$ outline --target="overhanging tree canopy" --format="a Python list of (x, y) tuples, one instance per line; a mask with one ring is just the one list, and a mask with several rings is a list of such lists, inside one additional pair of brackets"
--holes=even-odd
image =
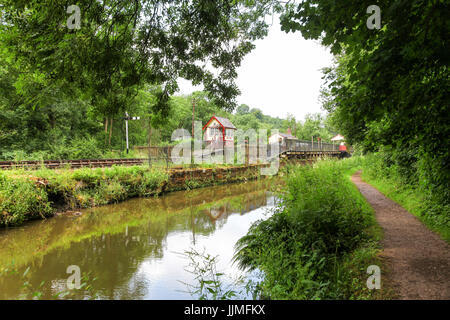
[(235, 108), (235, 97), (240, 93), (234, 81), (237, 75), (236, 70), (245, 55), (254, 48), (253, 41), (264, 36), (268, 30), (263, 18), (269, 9), (271, 1), (224, 0), (218, 1), (148, 0), (82, 0), (76, 2), (81, 14), (80, 29), (69, 29), (66, 22), (70, 15), (66, 11), (69, 4), (64, 0), (2, 0), (0, 5), (2, 42), (21, 64), (44, 75), (48, 80), (75, 83), (80, 87), (92, 92), (93, 101), (104, 113), (115, 114), (127, 98), (135, 94), (138, 87), (144, 83), (163, 85), (156, 108), (160, 112), (167, 113), (168, 96), (176, 91), (178, 77), (190, 80), (195, 84), (202, 83), (217, 105), (229, 110)]
[[(388, 146), (400, 154), (399, 162), (407, 171), (420, 166), (425, 184), (432, 187), (447, 202), (449, 198), (450, 164), (449, 160), (450, 104), (448, 97), (450, 90), (449, 54), (450, 50), (450, 2), (440, 0), (391, 0), (365, 1), (305, 0), (300, 3), (288, 3), (281, 19), (282, 28), (286, 31), (300, 31), (306, 39), (319, 39), (337, 55), (336, 67), (327, 70), (328, 89), (324, 95), (327, 99), (325, 105), (349, 142), (361, 144), (365, 150), (376, 150), (383, 146)], [(381, 28), (372, 30), (367, 27), (367, 7), (377, 4), (381, 10)], [(414, 162), (420, 160), (420, 165)]]

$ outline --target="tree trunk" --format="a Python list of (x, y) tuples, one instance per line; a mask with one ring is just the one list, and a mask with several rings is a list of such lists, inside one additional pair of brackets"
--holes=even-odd
[(111, 139), (113, 127), (113, 118), (111, 118), (110, 121), (110, 125), (109, 140), (109, 146), (111, 146)]
[(104, 126), (105, 130), (105, 146), (107, 142), (108, 132), (108, 117), (105, 117), (105, 122)]

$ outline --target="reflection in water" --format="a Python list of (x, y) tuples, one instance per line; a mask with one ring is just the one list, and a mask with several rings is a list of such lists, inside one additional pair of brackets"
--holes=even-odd
[[(267, 208), (273, 207), (274, 198), (269, 191), (272, 180), (212, 187), (183, 192), (175, 192), (159, 198), (134, 199), (118, 204), (84, 210), (81, 217), (57, 217), (44, 221), (37, 221), (18, 228), (0, 231), (0, 270), (13, 262), (21, 274), (29, 266), (29, 281), (36, 289), (43, 280), (42, 298), (50, 299), (53, 294), (64, 289), (68, 276), (65, 271), (69, 265), (78, 265), (83, 273), (89, 272), (98, 278), (92, 284), (102, 299), (191, 299), (181, 281), (192, 283), (194, 277), (183, 269), (188, 261), (180, 254), (192, 248), (219, 256), (218, 270), (235, 275), (239, 272), (231, 263), (236, 241), (245, 234), (252, 223), (259, 219), (265, 219), (270, 212)], [(0, 276), (0, 299), (14, 299), (18, 297), (23, 283), (16, 275)], [(76, 298), (86, 298), (82, 294)]]

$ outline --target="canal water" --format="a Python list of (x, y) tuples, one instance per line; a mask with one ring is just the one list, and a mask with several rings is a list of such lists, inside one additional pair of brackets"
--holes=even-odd
[[(29, 299), (34, 292), (40, 299), (54, 299), (58, 293), (66, 291), (68, 278), (74, 274), (74, 269), (68, 271), (68, 266), (76, 266), (81, 272), (83, 288), (64, 298), (86, 299), (94, 296), (100, 299), (197, 299), (189, 291), (187, 284), (197, 285), (186, 251), (194, 251), (217, 257), (216, 270), (225, 274), (222, 278), (225, 284), (229, 284), (240, 276), (255, 277), (244, 273), (232, 262), (236, 241), (246, 234), (251, 224), (260, 219), (267, 219), (273, 212), (275, 197), (270, 190), (274, 183), (270, 179), (170, 193), (158, 198), (133, 199), (118, 204), (82, 210), (80, 216), (60, 216), (42, 221), (31, 222), (21, 227), (0, 230), (0, 281), (0, 299), (19, 299), (27, 294)], [(251, 298), (249, 294), (242, 293), (235, 298)]]

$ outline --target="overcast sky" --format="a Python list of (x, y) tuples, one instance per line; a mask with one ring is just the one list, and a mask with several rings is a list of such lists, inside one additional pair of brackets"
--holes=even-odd
[[(303, 120), (306, 114), (318, 112), (324, 113), (318, 100), (320, 87), (323, 82), (321, 68), (331, 66), (332, 62), (332, 56), (328, 49), (322, 46), (316, 41), (302, 39), (300, 32), (292, 33), (286, 33), (280, 30), (280, 26), (277, 18), (274, 18), (274, 24), (270, 27), (268, 36), (262, 40), (255, 42), (256, 48), (245, 57), (238, 71), (237, 84), (242, 92), (238, 99), (239, 104), (246, 104), (253, 108), (260, 108), (264, 114), (285, 118), (288, 113), (293, 114), (297, 120)], [(180, 84), (181, 94), (188, 94), (196, 90), (201, 90), (201, 87), (193, 87), (189, 82), (182, 80)]]

